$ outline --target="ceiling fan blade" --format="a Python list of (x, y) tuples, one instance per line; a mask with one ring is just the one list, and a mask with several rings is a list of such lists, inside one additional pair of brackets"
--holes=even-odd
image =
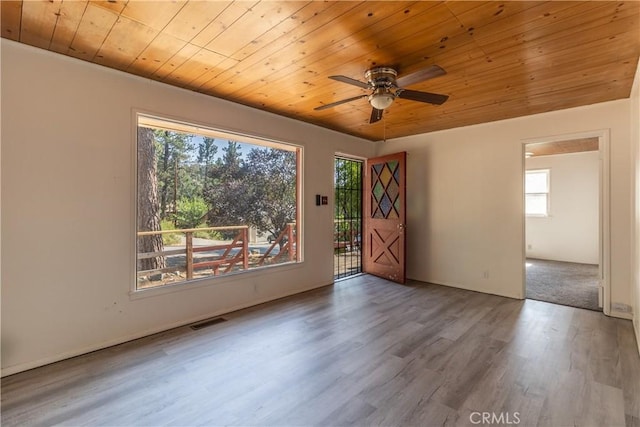
[(319, 111), (334, 107), (339, 105), (357, 100), (368, 97), (368, 95), (361, 95), (354, 97), (335, 102), (318, 107), (314, 108), (314, 110)]
[(400, 77), (396, 80), (396, 84), (400, 87), (404, 87), (433, 78), (446, 74), (446, 71), (437, 65), (431, 65), (431, 66), (407, 75)]
[(383, 115), (383, 110), (372, 108), (372, 111), (369, 124), (370, 123), (371, 124), (381, 120)]
[(439, 105), (443, 104), (450, 97), (447, 95), (437, 94), (433, 93), (416, 91), (410, 90), (398, 90), (399, 94), (397, 95), (399, 98)]
[(352, 85), (357, 86), (364, 89), (368, 89), (370, 88), (368, 84), (364, 82), (359, 81), (342, 75), (335, 75), (333, 76), (329, 76), (329, 78), (338, 81)]

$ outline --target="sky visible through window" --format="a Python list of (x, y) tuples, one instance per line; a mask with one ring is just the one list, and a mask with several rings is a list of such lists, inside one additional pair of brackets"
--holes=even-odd
[(200, 134), (194, 125), (165, 122), (160, 119), (143, 117), (138, 128), (137, 147), (138, 172), (137, 235), (137, 289), (242, 271), (281, 263), (298, 262), (297, 228), (300, 222), (298, 215), (298, 159), (301, 149), (290, 145), (248, 137), (241, 142), (236, 135), (218, 135), (204, 128)]

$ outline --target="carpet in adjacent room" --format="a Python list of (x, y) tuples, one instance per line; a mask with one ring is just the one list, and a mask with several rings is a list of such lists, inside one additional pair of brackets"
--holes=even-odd
[(528, 258), (526, 262), (526, 298), (593, 310), (602, 311), (598, 306), (598, 265), (573, 263), (567, 262), (544, 260)]

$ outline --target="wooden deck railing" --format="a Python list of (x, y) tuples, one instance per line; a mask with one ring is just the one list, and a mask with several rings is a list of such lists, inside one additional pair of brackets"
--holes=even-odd
[[(264, 254), (251, 254), (249, 250), (248, 226), (236, 226), (214, 227), (138, 232), (137, 237), (168, 234), (184, 234), (185, 240), (184, 249), (171, 249), (155, 252), (138, 253), (136, 259), (140, 260), (158, 257), (174, 257), (184, 255), (185, 259), (184, 263), (153, 270), (139, 270), (136, 276), (141, 277), (173, 272), (185, 272), (187, 280), (193, 279), (196, 271), (210, 269), (212, 274), (206, 274), (202, 276), (224, 274), (232, 271), (245, 270), (255, 267), (278, 262), (286, 256), (288, 261), (294, 261), (296, 257), (296, 240), (295, 223), (290, 223), (270, 246)], [(200, 246), (193, 246), (194, 233), (206, 231), (233, 231), (237, 230), (235, 237), (228, 243)], [(276, 245), (280, 246), (278, 253), (272, 254)], [(202, 261), (198, 261), (197, 254), (201, 254)], [(213, 251), (225, 251), (220, 255)]]
[[(361, 224), (361, 219), (334, 219), (334, 250), (345, 249), (349, 249), (352, 251), (360, 248)], [(346, 229), (339, 230), (343, 225), (347, 225)]]
[(273, 261), (276, 261), (282, 258), (284, 253), (288, 254), (288, 261), (295, 261), (296, 249), (296, 242), (295, 223), (288, 223), (286, 228), (284, 229), (259, 260), (257, 264), (259, 266), (263, 265), (270, 255), (276, 245), (280, 246), (279, 252), (274, 256)]

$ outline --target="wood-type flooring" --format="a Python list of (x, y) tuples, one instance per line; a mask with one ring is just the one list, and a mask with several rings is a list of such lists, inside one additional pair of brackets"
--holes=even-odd
[(2, 379), (2, 426), (46, 425), (128, 425), (359, 426), (521, 425), (526, 426), (640, 426), (640, 361), (631, 322), (607, 317), (602, 313), (530, 300), (512, 299), (417, 282), (401, 285), (364, 275), (330, 286), (223, 316), (228, 320), (196, 331), (186, 326)]

